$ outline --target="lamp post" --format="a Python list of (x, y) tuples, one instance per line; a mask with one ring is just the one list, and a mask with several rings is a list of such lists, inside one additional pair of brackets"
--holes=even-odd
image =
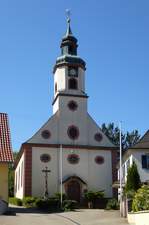
[(119, 172), (121, 173), (119, 173), (120, 185), (120, 214), (122, 217), (122, 122), (120, 122), (119, 125), (120, 135), (119, 136), (120, 150), (120, 168)]
[(63, 171), (63, 149), (61, 144), (60, 146), (60, 198), (61, 206), (62, 208), (63, 196), (63, 185), (62, 187), (63, 183), (62, 185)]

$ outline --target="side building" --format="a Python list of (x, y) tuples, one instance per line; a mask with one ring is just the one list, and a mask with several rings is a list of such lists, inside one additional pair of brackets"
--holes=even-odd
[(3, 113), (0, 113), (0, 214), (4, 213), (7, 209), (8, 203), (8, 172), (9, 164), (13, 162), (13, 157), (11, 143), (10, 136), (10, 132), (8, 122), (8, 118), (7, 114)]
[(78, 200), (76, 201), (81, 202), (85, 191), (90, 190), (105, 190), (105, 197), (113, 197), (114, 191), (112, 188), (112, 184), (117, 178), (116, 164), (117, 160), (117, 148), (113, 145), (87, 111), (88, 105), (88, 96), (85, 87), (85, 78), (86, 64), (84, 60), (77, 55), (77, 40), (73, 35), (70, 26), (70, 21), (69, 19), (66, 33), (62, 39), (61, 44), (61, 56), (57, 58), (53, 71), (54, 79), (54, 99), (52, 104), (53, 108), (53, 115), (49, 119), (29, 140), (22, 144), (16, 164), (15, 175), (15, 196), (22, 199), (25, 196), (43, 196), (45, 192), (45, 178), (43, 170), (51, 170), (48, 174), (48, 195), (51, 196), (60, 191), (61, 185), (60, 181), (62, 175), (62, 188), (64, 193), (71, 199)]
[[(137, 166), (137, 167), (140, 177), (142, 183), (149, 183), (149, 129), (136, 144), (132, 147), (128, 149), (125, 153), (122, 158), (122, 181), (123, 185), (125, 185), (127, 178), (128, 170), (131, 165), (132, 167), (133, 162), (135, 162)], [(119, 178), (120, 169), (118, 167), (118, 180)]]

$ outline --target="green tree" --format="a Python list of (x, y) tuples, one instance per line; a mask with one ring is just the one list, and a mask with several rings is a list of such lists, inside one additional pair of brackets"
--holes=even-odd
[(140, 178), (138, 171), (137, 166), (134, 161), (132, 165), (128, 170), (127, 179), (125, 187), (125, 192), (127, 195), (131, 195), (129, 194), (132, 193), (132, 195), (141, 187), (141, 183)]
[[(102, 130), (111, 141), (111, 142), (117, 146), (119, 146), (119, 138), (120, 132), (119, 127), (114, 125), (114, 123), (109, 123), (107, 126), (104, 122), (101, 127)], [(122, 149), (124, 150), (128, 148), (133, 146), (133, 145), (137, 143), (140, 138), (140, 134), (139, 134), (138, 130), (134, 130), (130, 132), (126, 132), (125, 135), (122, 131)]]
[[(12, 164), (9, 165), (8, 178), (8, 185), (9, 197), (13, 197), (14, 195), (14, 165)], [(14, 161), (17, 157), (18, 153), (18, 152), (13, 152)]]

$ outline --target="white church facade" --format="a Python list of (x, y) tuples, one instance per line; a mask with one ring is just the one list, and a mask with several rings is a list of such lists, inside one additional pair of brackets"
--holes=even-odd
[(22, 144), (15, 167), (15, 196), (21, 199), (25, 196), (31, 196), (40, 197), (44, 195), (45, 189), (45, 178), (42, 170), (49, 169), (47, 184), (48, 188), (48, 195), (51, 196), (60, 191), (61, 185), (61, 175), (63, 192), (71, 199), (81, 201), (83, 195), (86, 190), (92, 190), (96, 191), (100, 190), (104, 190), (106, 197), (112, 197), (114, 193), (112, 186), (113, 183), (117, 178), (116, 164), (117, 160), (117, 149), (103, 133), (100, 128), (93, 119), (92, 119), (87, 110), (88, 96), (85, 89), (85, 62), (77, 54), (77, 40), (72, 34), (70, 26), (70, 20), (68, 20), (68, 25), (66, 33), (61, 42), (61, 56), (57, 58), (53, 71), (54, 77), (54, 87), (53, 114), (49, 119), (29, 140)]

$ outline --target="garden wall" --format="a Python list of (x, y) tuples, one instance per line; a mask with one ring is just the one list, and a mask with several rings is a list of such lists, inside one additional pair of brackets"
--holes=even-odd
[(129, 213), (128, 214), (128, 220), (129, 224), (142, 225), (149, 225), (149, 211), (139, 211), (141, 212)]

